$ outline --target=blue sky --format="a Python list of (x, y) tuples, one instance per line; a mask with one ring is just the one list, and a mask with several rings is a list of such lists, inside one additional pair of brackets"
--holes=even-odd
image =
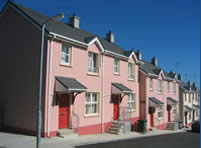
[[(125, 49), (129, 49), (133, 48), (137, 49), (141, 49), (143, 58), (149, 61), (153, 56), (157, 57), (159, 66), (168, 72), (171, 70), (177, 73), (181, 73), (184, 80), (196, 81), (196, 83), (200, 86), (200, 0), (123, 0), (101, 0), (97, 1), (91, 0), (57, 0), (59, 1), (51, 0), (15, 0), (15, 2), (38, 11), (49, 16), (53, 16), (64, 11), (65, 17), (62, 21), (68, 21), (68, 18), (75, 12), (80, 18), (80, 24), (81, 28), (104, 37), (108, 30), (112, 30), (115, 35), (115, 43)], [(1, 8), (6, 0), (0, 0)]]

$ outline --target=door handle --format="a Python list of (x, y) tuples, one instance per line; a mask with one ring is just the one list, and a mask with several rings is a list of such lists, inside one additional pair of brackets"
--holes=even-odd
[(62, 114), (62, 116), (66, 114), (62, 113), (60, 113), (61, 116)]

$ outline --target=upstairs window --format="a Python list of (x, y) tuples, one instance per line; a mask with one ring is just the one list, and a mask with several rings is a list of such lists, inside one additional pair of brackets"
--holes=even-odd
[(114, 61), (114, 74), (119, 74), (120, 69), (119, 68), (119, 60), (115, 58)]
[(191, 94), (189, 94), (189, 103), (191, 103)]
[(100, 61), (100, 56), (98, 54), (90, 52), (88, 52), (88, 72), (91, 73), (97, 73), (95, 74), (99, 73)]
[(162, 90), (162, 81), (160, 80), (158, 80), (158, 92), (160, 92), (161, 94)]
[(130, 63), (128, 63), (128, 79), (133, 80), (134, 80), (134, 72), (135, 74), (134, 68), (134, 64)]
[(176, 83), (173, 83), (173, 92), (176, 93)]
[(71, 58), (71, 48), (64, 44), (62, 44), (62, 49), (61, 60), (61, 64), (65, 64), (70, 65), (71, 63), (70, 64)]
[(189, 95), (190, 94), (186, 93), (186, 103), (189, 99)]
[(135, 111), (136, 109), (136, 95), (134, 94), (129, 94), (128, 97), (128, 110), (131, 111)]
[(150, 78), (150, 84), (149, 82), (150, 88), (150, 90), (153, 90), (153, 80), (154, 79)]
[(170, 90), (170, 82), (168, 80), (167, 85), (168, 93)]

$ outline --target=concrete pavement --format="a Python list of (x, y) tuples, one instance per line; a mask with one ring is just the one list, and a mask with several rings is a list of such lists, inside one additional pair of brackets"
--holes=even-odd
[[(66, 136), (63, 138), (58, 137), (48, 138), (42, 138), (41, 143), (41, 148), (73, 148), (73, 147), (82, 145), (91, 144), (101, 143), (115, 141), (130, 139), (131, 139), (154, 136), (160, 135), (169, 134), (181, 133), (186, 132), (186, 128), (181, 130), (172, 131), (166, 130), (159, 130), (151, 131), (145, 134), (134, 132), (133, 132), (126, 134), (116, 135), (110, 134), (104, 133), (106, 134), (88, 135), (80, 136), (76, 135), (72, 135)], [(0, 132), (0, 148), (2, 147), (9, 148), (35, 148), (36, 146), (36, 137), (23, 135), (15, 134)]]

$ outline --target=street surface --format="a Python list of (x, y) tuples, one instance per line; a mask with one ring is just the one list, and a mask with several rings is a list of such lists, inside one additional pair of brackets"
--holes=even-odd
[(134, 139), (117, 141), (113, 142), (104, 143), (88, 145), (80, 146), (75, 147), (78, 148), (200, 148), (200, 133), (197, 133), (188, 132), (184, 133), (180, 133), (176, 134), (164, 135), (149, 137)]

